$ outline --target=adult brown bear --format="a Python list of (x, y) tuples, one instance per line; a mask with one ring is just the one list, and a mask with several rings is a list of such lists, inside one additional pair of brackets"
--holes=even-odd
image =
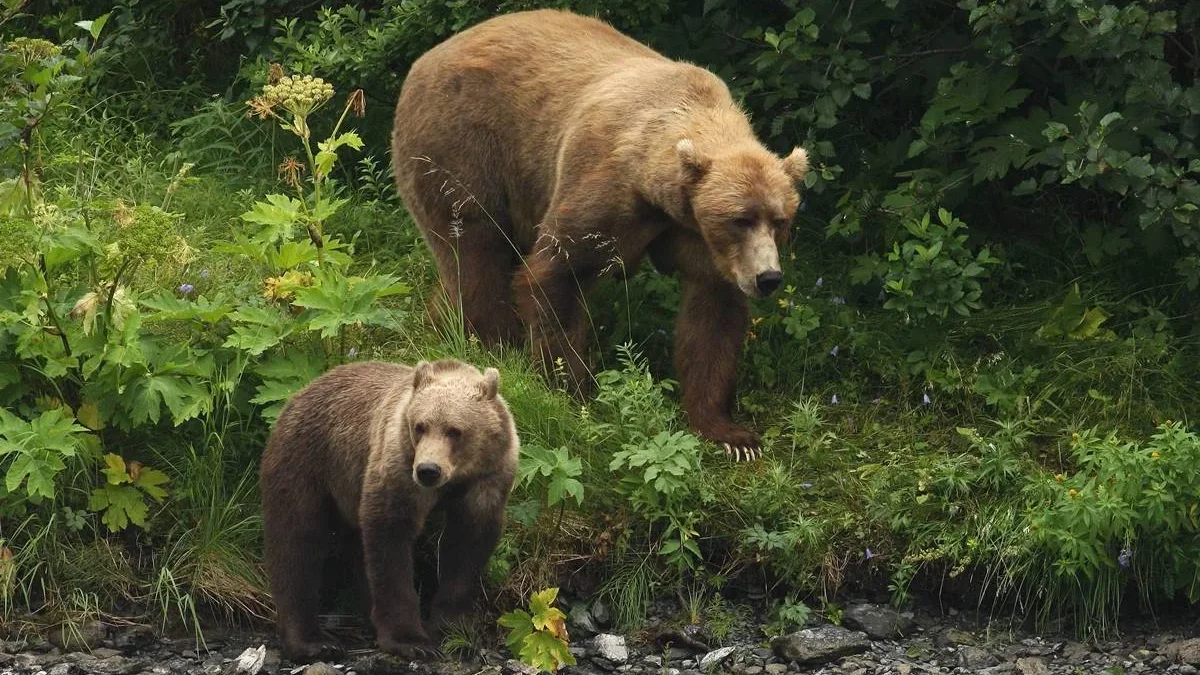
[(783, 282), (778, 253), (800, 200), (796, 187), (808, 171), (807, 154), (799, 146), (783, 159), (764, 148), (721, 79), (701, 67), (668, 59), (598, 20), (556, 9), (505, 14), (467, 29), (428, 51), (414, 63), (404, 82), (395, 111), (392, 158), (398, 189), (433, 253), (448, 300), (485, 344), (516, 340), (528, 326), (534, 352), (549, 369), (561, 364), (579, 392), (588, 384), (585, 294), (600, 274), (618, 269), (635, 270), (647, 251), (658, 270), (681, 274), (682, 296), (675, 333), (675, 365), (691, 427), (737, 456), (758, 454), (761, 438), (733, 421), (737, 359), (748, 327), (748, 297), (767, 296)]
[(382, 650), (408, 658), (436, 653), (435, 636), (421, 620), (414, 582), (413, 544), (434, 511), (446, 514), (439, 545), (439, 579), (427, 626), (436, 630), (469, 610), (480, 573), (498, 541), (518, 459), (519, 439), (508, 406), (498, 391), (498, 372), (490, 367), (484, 371), (451, 358), (409, 366), (376, 361), (339, 366), (322, 375), (290, 399), (277, 420), (261, 462), (260, 481), (263, 504), (265, 558), (285, 657), (297, 662), (333, 657), (342, 650), (320, 630), (317, 622), (322, 566), (331, 545), (330, 533), (345, 528), (360, 538), (377, 642)]

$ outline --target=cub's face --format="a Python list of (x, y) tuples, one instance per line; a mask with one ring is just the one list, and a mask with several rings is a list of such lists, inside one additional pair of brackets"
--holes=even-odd
[(413, 372), (413, 394), (405, 413), (405, 424), (413, 449), (412, 480), (424, 488), (436, 489), (456, 479), (463, 479), (486, 471), (491, 455), (502, 451), (505, 427), (498, 410), (497, 392), (499, 375), (493, 367), (481, 373), (477, 369), (461, 364), (456, 366), (443, 362), (421, 362)]
[(806, 152), (797, 146), (788, 157), (782, 159), (758, 147), (735, 148), (723, 154), (710, 157), (698, 156), (691, 140), (684, 139), (676, 147), (686, 175), (692, 180), (691, 207), (697, 224), (720, 274), (750, 297), (768, 296), (781, 285), (783, 278), (779, 254), (780, 247), (787, 241), (790, 225), (800, 201), (796, 186), (807, 173), (808, 165)]

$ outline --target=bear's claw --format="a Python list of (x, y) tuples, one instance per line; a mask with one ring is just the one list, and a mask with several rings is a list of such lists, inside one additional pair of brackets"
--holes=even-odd
[(383, 651), (406, 660), (436, 660), (442, 657), (440, 649), (436, 646), (430, 643), (386, 641), (379, 645)]
[(762, 455), (762, 450), (761, 446), (735, 446), (727, 443), (722, 444), (724, 450), (727, 455), (732, 455), (736, 461), (754, 461), (760, 459)]

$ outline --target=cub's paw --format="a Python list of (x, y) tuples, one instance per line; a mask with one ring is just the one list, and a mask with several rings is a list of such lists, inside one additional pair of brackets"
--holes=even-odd
[(432, 643), (427, 641), (405, 641), (393, 639), (380, 639), (379, 644), (380, 649), (386, 653), (399, 657), (405, 660), (437, 660), (443, 658), (440, 649)]
[(328, 641), (308, 641), (285, 644), (283, 650), (283, 656), (295, 664), (306, 664), (321, 661), (333, 661), (341, 658), (345, 653), (344, 649), (336, 643)]

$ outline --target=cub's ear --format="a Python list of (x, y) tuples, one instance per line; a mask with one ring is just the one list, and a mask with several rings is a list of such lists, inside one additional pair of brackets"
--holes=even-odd
[(809, 170), (809, 163), (806, 151), (802, 147), (796, 146), (787, 157), (782, 160), (784, 169), (793, 180), (797, 183), (803, 181)]
[(483, 374), (483, 379), (479, 384), (480, 392), (483, 400), (492, 400), (497, 396), (499, 380), (499, 373), (497, 369), (488, 367)]
[(422, 360), (417, 363), (412, 374), (413, 390), (415, 391), (420, 389), (430, 381), (430, 362)]
[(693, 141), (688, 138), (683, 138), (677, 142), (675, 147), (676, 153), (682, 165), (685, 175), (694, 182), (699, 180), (707, 173), (711, 166), (711, 159), (699, 154)]

